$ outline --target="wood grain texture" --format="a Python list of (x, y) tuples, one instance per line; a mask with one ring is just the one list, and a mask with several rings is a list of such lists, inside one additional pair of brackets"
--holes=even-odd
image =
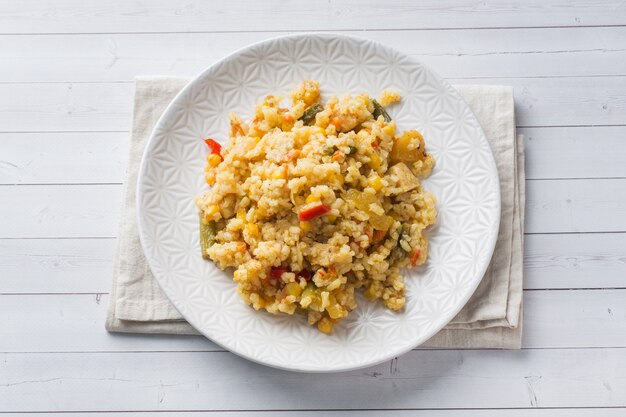
[(49, 184), (122, 183), (127, 161), (129, 141), (129, 132), (56, 132), (54, 133), (0, 133), (0, 146), (3, 150), (0, 156), (0, 184)]
[[(266, 417), (284, 416), (303, 417), (396, 417), (474, 417), (478, 415), (482, 417), (594, 417), (602, 416), (607, 417), (622, 417), (626, 412), (626, 408), (553, 408), (543, 409), (529, 408), (513, 409), (433, 410), (378, 410), (374, 411), (368, 410), (299, 411), (286, 411), (274, 410), (269, 412), (259, 411), (204, 411), (191, 411), (168, 412), (167, 416), (178, 417), (239, 417), (243, 416)], [(124, 417), (137, 416), (134, 412), (105, 412), (98, 413), (98, 417)], [(76, 413), (53, 413), (46, 413), (46, 417), (73, 417)], [(20, 417), (41, 417), (40, 413), (20, 413)]]
[(620, 407), (626, 407), (626, 381), (623, 377), (626, 364), (624, 349), (601, 348), (597, 349), (558, 349), (503, 351), (493, 350), (439, 351), (435, 350), (413, 351), (401, 357), (368, 369), (335, 374), (303, 374), (276, 370), (243, 360), (229, 353), (215, 352), (102, 353), (0, 354), (0, 385), (1, 411), (28, 411), (197, 410), (233, 410), (348, 409), (356, 406), (362, 409), (414, 408), (437, 409), (455, 408)]
[(35, 185), (31, 186), (0, 186), (0, 201), (11, 201), (12, 204), (0, 205), (0, 216), (4, 219), (0, 225), (0, 237), (6, 238), (79, 237), (115, 237), (117, 232), (117, 219), (120, 208), (123, 188), (121, 185)]
[[(515, 29), (376, 31), (340, 32), (380, 42), (393, 47), (430, 67), (445, 77), (497, 77), (626, 75), (623, 63), (626, 56), (626, 27), (581, 27), (577, 28)], [(229, 33), (121, 34), (59, 35), (8, 35), (0, 37), (0, 55), (6, 58), (0, 68), (0, 81), (5, 82), (92, 82), (132, 80), (137, 74), (194, 75), (233, 51), (252, 43), (282, 35), (280, 32), (235, 32)]]
[[(0, 2), (0, 304), (0, 396), (0, 412), (43, 411), (52, 416), (71, 416), (92, 410), (100, 416), (126, 417), (131, 410), (179, 416), (311, 416), (560, 417), (621, 416), (626, 414), (626, 235), (626, 188), (626, 3), (620, 0), (581, 0), (407, 1), (342, 0), (319, 3), (296, 0), (230, 1), (170, 0), (137, 1), (25, 0)], [(107, 305), (130, 124), (134, 75), (147, 74), (193, 75), (237, 48), (295, 30), (341, 31), (387, 44), (423, 62), (453, 82), (514, 85), (518, 125), (526, 140), (527, 208), (523, 351), (455, 351), (419, 350), (371, 369), (333, 375), (305, 375), (276, 371), (236, 358), (203, 338), (108, 334), (102, 329)]]
[(566, 127), (544, 128), (526, 128), (518, 129), (518, 133), (525, 136), (526, 174), (526, 179), (573, 178), (591, 178), (626, 177), (626, 126), (610, 126), (606, 127)]
[(524, 271), (524, 288), (529, 289), (604, 288), (626, 288), (626, 233), (593, 233), (591, 234), (563, 234), (529, 235), (525, 236)]
[(0, 294), (31, 293), (106, 293), (110, 291), (113, 271), (113, 258), (115, 251), (116, 239), (0, 239)]
[[(0, 341), (0, 352), (77, 352), (138, 351), (224, 351), (208, 340), (198, 337), (178, 337), (134, 335), (110, 335), (103, 330), (109, 296), (105, 294), (65, 295), (0, 295), (0, 334), (6, 335)], [(578, 290), (574, 291), (525, 291), (524, 296), (524, 331), (523, 348), (626, 347), (626, 290)]]
[(256, 2), (241, 0), (218, 2), (204, 2), (197, 0), (169, 2), (165, 0), (152, 1), (148, 4), (115, 0), (103, 4), (95, 1), (66, 0), (52, 4), (42, 0), (28, 0), (21, 2), (3, 2), (0, 11), (0, 27), (3, 33), (69, 33), (136, 32), (243, 31), (267, 31), (271, 17), (271, 30), (309, 30), (447, 28), (565, 26), (596, 25), (626, 25), (625, 9), (622, 2), (615, 0), (569, 2), (532, 0), (524, 2), (508, 0), (476, 3), (457, 0), (443, 2), (431, 0), (414, 3), (403, 0), (392, 0), (384, 2), (354, 0), (335, 2), (313, 3), (302, 0), (286, 2), (275, 0)]
[(626, 179), (600, 179), (594, 180), (583, 179), (562, 181), (555, 180), (535, 181), (528, 181), (526, 189), (526, 233), (592, 232), (626, 231)]

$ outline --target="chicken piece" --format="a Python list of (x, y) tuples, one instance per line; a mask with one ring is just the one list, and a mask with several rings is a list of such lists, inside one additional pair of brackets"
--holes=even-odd
[(412, 173), (409, 167), (404, 163), (400, 162), (390, 167), (386, 176), (386, 180), (390, 185), (387, 190), (387, 195), (398, 195), (419, 187), (420, 183), (419, 179)]

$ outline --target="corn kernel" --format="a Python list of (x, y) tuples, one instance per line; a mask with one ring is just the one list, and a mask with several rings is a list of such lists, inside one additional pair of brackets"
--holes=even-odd
[(383, 188), (384, 185), (380, 176), (376, 175), (371, 179), (369, 180), (369, 184), (374, 190), (379, 191)]
[(331, 319), (337, 319), (345, 316), (346, 312), (342, 306), (338, 304), (332, 304), (326, 308), (327, 311)]
[(370, 287), (365, 290), (364, 295), (368, 300), (373, 302), (374, 301), (379, 298), (379, 296), (376, 292), (376, 290), (374, 287), (374, 285), (371, 285)]
[(257, 237), (259, 234), (259, 229), (257, 225), (253, 223), (249, 223), (245, 226), (247, 234), (251, 237)]
[(304, 232), (308, 232), (312, 230), (312, 226), (311, 222), (305, 221), (301, 221), (300, 224), (300, 229), (304, 231)]
[(216, 181), (216, 177), (215, 172), (214, 170), (210, 170), (205, 173), (205, 179), (206, 183), (210, 186), (212, 186), (214, 185)]
[(246, 218), (246, 213), (245, 209), (241, 208), (239, 208), (236, 215), (237, 219), (241, 220), (245, 220)]
[(285, 285), (285, 294), (288, 296), (292, 295), (290, 296), (298, 297), (302, 293), (302, 289), (299, 284), (294, 282), (291, 282)]
[(376, 152), (372, 152), (370, 156), (370, 160), (369, 165), (372, 169), (377, 170), (380, 168), (381, 164), (381, 157)]
[(393, 137), (395, 134), (395, 126), (391, 124), (389, 124), (382, 129), (386, 134)]
[(312, 195), (307, 196), (305, 200), (306, 203), (308, 204), (320, 201), (320, 199), (319, 195), (315, 195), (311, 194)]
[(210, 217), (212, 216), (219, 211), (219, 206), (215, 205), (209, 205), (204, 211), (206, 217)]
[(279, 169), (281, 170), (276, 170), (272, 172), (272, 176), (271, 174), (272, 179), (286, 179), (287, 177), (287, 175), (284, 169)]
[(208, 154), (206, 158), (208, 165), (213, 168), (218, 166), (221, 161), (221, 157), (219, 155), (215, 154)]
[(318, 329), (319, 330), (324, 333), (328, 334), (332, 331), (333, 325), (332, 321), (328, 318), (324, 317), (319, 321), (317, 325)]

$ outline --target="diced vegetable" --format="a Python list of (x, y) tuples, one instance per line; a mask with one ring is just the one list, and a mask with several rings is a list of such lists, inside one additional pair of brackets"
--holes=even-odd
[(380, 241), (383, 240), (387, 233), (387, 230), (376, 230), (373, 235), (372, 241), (375, 243)]
[(415, 130), (405, 131), (401, 136), (395, 139), (390, 156), (392, 160), (399, 161), (414, 162), (425, 158), (426, 154), (424, 140), (421, 134)]
[(369, 223), (375, 230), (388, 230), (395, 220), (390, 216), (373, 213), (370, 207), (371, 204), (376, 204), (382, 206), (381, 202), (376, 195), (369, 193), (359, 191), (351, 188), (345, 195), (345, 199), (353, 202), (358, 209), (369, 215)]
[(278, 279), (280, 279), (284, 273), (288, 272), (290, 271), (286, 268), (276, 267), (272, 267), (270, 271), (270, 274), (271, 278)]
[(368, 181), (370, 188), (371, 186), (374, 190), (379, 191), (384, 187), (384, 185), (380, 176), (376, 175)]
[(202, 212), (200, 212), (200, 243), (202, 255), (203, 259), (209, 259), (207, 251), (215, 242), (216, 230), (216, 226), (215, 221), (205, 222), (203, 218), (204, 216)]
[(311, 297), (312, 301), (315, 301), (317, 297), (317, 288), (313, 282), (308, 282), (302, 294), (302, 298), (305, 299), (303, 298)]
[(317, 113), (321, 112), (323, 110), (323, 106), (319, 103), (312, 106), (305, 110), (303, 114), (299, 119), (300, 120), (306, 125), (310, 125), (311, 123), (315, 121), (315, 117)]
[(336, 146), (325, 146), (322, 148), (322, 152), (326, 155), (332, 156), (330, 155), (332, 155), (336, 152), (337, 148)]
[(333, 322), (328, 318), (327, 317), (323, 317), (318, 323), (317, 325), (318, 329), (319, 330), (324, 333), (329, 334), (332, 330), (333, 326)]
[[(416, 188), (421, 184), (419, 180), (404, 163), (401, 162), (396, 164), (389, 168), (388, 173), (392, 176), (398, 178), (393, 187), (390, 187), (391, 190), (390, 195), (396, 195), (401, 194)], [(388, 179), (388, 182), (391, 182), (391, 179)]]
[(300, 221), (299, 226), (302, 231), (306, 233), (311, 231), (313, 227), (311, 223), (304, 221)]
[(357, 148), (354, 146), (350, 145), (349, 147), (348, 145), (349, 150), (348, 155), (352, 155), (357, 153)]
[(411, 264), (412, 266), (416, 266), (420, 256), (420, 251), (419, 249), (415, 249), (411, 254), (410, 258)]
[(314, 205), (308, 206), (302, 209), (298, 214), (299, 220), (304, 221), (309, 221), (313, 219), (321, 216), (327, 213), (331, 210), (331, 207), (325, 204), (316, 204)]
[(329, 305), (326, 309), (331, 319), (338, 319), (344, 317), (347, 313), (345, 309), (339, 304), (335, 302), (334, 304)]
[(211, 150), (211, 154), (219, 155), (222, 160), (224, 159), (221, 156), (221, 148), (222, 148), (220, 144), (214, 140), (210, 138), (208, 138), (204, 140), (204, 141)]
[(381, 167), (382, 163), (382, 160), (380, 156), (376, 151), (372, 151), (371, 155), (370, 156), (370, 160), (369, 165), (371, 169), (377, 170)]
[(368, 300), (372, 302), (379, 298), (376, 292), (376, 289), (374, 285), (372, 284), (365, 290), (364, 295)]
[(285, 292), (285, 295), (290, 296), (290, 295), (296, 297), (300, 296), (302, 292), (302, 289), (299, 284), (294, 282), (289, 282), (291, 283), (286, 284), (284, 288)]
[(390, 116), (385, 109), (377, 100), (373, 99), (372, 98), (372, 103), (374, 106), (374, 111), (372, 114), (374, 118), (374, 119), (378, 119), (378, 117), (382, 115), (383, 116), (385, 121), (389, 122), (392, 120)]
[(345, 159), (345, 156), (343, 152), (339, 150), (337, 150), (334, 154), (332, 158), (333, 161), (342, 163)]
[(306, 281), (310, 281), (312, 277), (312, 272), (308, 270), (305, 269), (296, 274), (297, 278), (301, 278), (305, 280)]

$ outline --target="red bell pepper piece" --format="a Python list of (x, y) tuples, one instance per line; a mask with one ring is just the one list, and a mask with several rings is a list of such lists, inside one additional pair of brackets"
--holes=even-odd
[(208, 138), (204, 140), (204, 141), (210, 149), (211, 150), (211, 154), (214, 154), (218, 155), (223, 159), (221, 156), (221, 148), (222, 148), (220, 144), (214, 140), (210, 138)]
[(331, 207), (325, 204), (319, 204), (314, 206), (305, 208), (300, 211), (298, 215), (299, 220), (304, 221), (308, 221), (323, 215), (327, 213), (331, 210)]
[(270, 276), (275, 279), (280, 279), (283, 273), (289, 272), (288, 268), (272, 267), (270, 271)]

